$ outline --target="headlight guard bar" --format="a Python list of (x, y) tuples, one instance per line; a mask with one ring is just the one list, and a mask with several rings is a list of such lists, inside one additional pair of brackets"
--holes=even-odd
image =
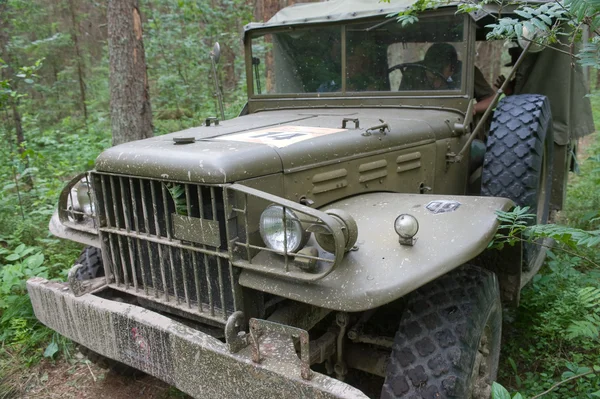
[[(228, 210), (238, 215), (238, 223), (244, 233), (233, 239), (228, 246), (230, 251), (230, 257), (234, 266), (280, 277), (308, 282), (321, 279), (329, 274), (338, 266), (342, 259), (345, 251), (345, 238), (340, 223), (333, 217), (323, 212), (259, 190), (239, 184), (234, 184), (224, 187), (229, 195), (223, 195), (227, 202), (231, 197), (236, 199), (235, 204), (225, 204)], [(263, 245), (258, 245), (251, 243), (250, 236), (252, 226), (249, 220), (249, 202), (252, 196), (270, 203), (291, 209), (297, 216), (299, 221), (304, 224), (320, 225), (332, 234), (335, 244), (335, 252), (331, 254), (321, 251), (324, 255), (314, 256), (308, 254), (292, 253), (285, 250), (283, 252), (271, 249)], [(294, 264), (295, 258), (312, 260), (318, 263), (317, 271), (311, 273), (297, 268)], [(246, 253), (240, 257), (239, 250)]]

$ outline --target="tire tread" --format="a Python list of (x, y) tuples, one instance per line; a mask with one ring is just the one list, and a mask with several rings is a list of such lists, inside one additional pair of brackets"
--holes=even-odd
[(500, 302), (498, 282), (494, 273), (469, 265), (465, 265), (416, 290), (409, 295), (394, 342), (381, 397), (393, 399), (404, 398), (436, 398), (463, 397), (470, 375), (475, 353), (468, 349), (478, 345), (479, 332), (469, 325), (486, 315), (490, 304), (495, 303), (498, 307)]

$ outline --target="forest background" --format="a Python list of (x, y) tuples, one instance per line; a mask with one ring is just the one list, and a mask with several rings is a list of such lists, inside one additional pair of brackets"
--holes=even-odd
[[(90, 0), (0, 0), (0, 398), (25, 396), (50, 383), (46, 365), (62, 364), (69, 371), (90, 366), (76, 354), (72, 343), (42, 326), (34, 317), (25, 288), (27, 278), (37, 276), (63, 280), (81, 250), (79, 245), (53, 237), (46, 228), (65, 182), (79, 172), (92, 168), (97, 155), (111, 144), (109, 64), (107, 37), (107, 2)], [(197, 125), (208, 116), (218, 115), (208, 55), (215, 41), (219, 41), (222, 49), (219, 71), (227, 118), (235, 117), (244, 105), (246, 93), (242, 38), (243, 27), (247, 22), (268, 20), (275, 12), (294, 0), (146, 0), (140, 2), (154, 133), (158, 135)], [(506, 315), (501, 382), (510, 389), (531, 397), (575, 375), (587, 374), (559, 386), (548, 397), (599, 397), (600, 346), (597, 339), (600, 326), (600, 300), (582, 301), (582, 292), (600, 289), (600, 255), (592, 250), (581, 249), (575, 254), (554, 250), (544, 270), (523, 293), (522, 305), (517, 311)], [(580, 157), (582, 174), (572, 179), (567, 208), (560, 216), (560, 221), (573, 227), (589, 230), (599, 229), (600, 189), (600, 146), (595, 135), (586, 144), (586, 153)], [(592, 97), (596, 123), (600, 123), (600, 99)], [(90, 367), (90, 385), (98, 380)]]

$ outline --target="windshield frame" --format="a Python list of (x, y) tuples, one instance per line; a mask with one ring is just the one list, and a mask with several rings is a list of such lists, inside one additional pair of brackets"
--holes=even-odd
[[(465, 98), (472, 92), (473, 82), (473, 67), (471, 58), (475, 43), (470, 38), (474, 33), (473, 21), (466, 13), (464, 17), (462, 47), (461, 51), (463, 67), (461, 73), (462, 84), (460, 90), (430, 90), (408, 91), (346, 91), (347, 55), (347, 27), (359, 24), (371, 23), (375, 26), (391, 23), (397, 23), (394, 19), (378, 17), (360, 20), (340, 21), (331, 23), (311, 24), (296, 26), (254, 29), (248, 32), (245, 38), (246, 56), (246, 66), (247, 88), (249, 102), (263, 101), (271, 101), (276, 99), (289, 100), (299, 99), (316, 101), (320, 99), (326, 99), (331, 100), (340, 98), (397, 98), (402, 99)], [(252, 40), (267, 34), (286, 32), (295, 29), (310, 29), (316, 27), (339, 27), (341, 31), (341, 66), (342, 90), (334, 92), (313, 92), (258, 94), (254, 92), (254, 72), (252, 64)], [(420, 18), (425, 19), (456, 15), (453, 8), (447, 8), (423, 13)]]

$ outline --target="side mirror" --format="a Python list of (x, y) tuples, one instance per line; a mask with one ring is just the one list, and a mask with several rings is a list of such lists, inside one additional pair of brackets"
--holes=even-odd
[(548, 41), (548, 32), (544, 30), (535, 27), (532, 31), (525, 26), (523, 26), (522, 33), (521, 37), (518, 38), (518, 43), (521, 48), (525, 48), (529, 42), (533, 41), (528, 51), (530, 53), (535, 53), (539, 52), (543, 50)]
[(216, 42), (213, 47), (212, 51), (210, 52), (210, 56), (216, 65), (217, 64), (219, 63), (220, 55), (220, 46), (218, 42)]

